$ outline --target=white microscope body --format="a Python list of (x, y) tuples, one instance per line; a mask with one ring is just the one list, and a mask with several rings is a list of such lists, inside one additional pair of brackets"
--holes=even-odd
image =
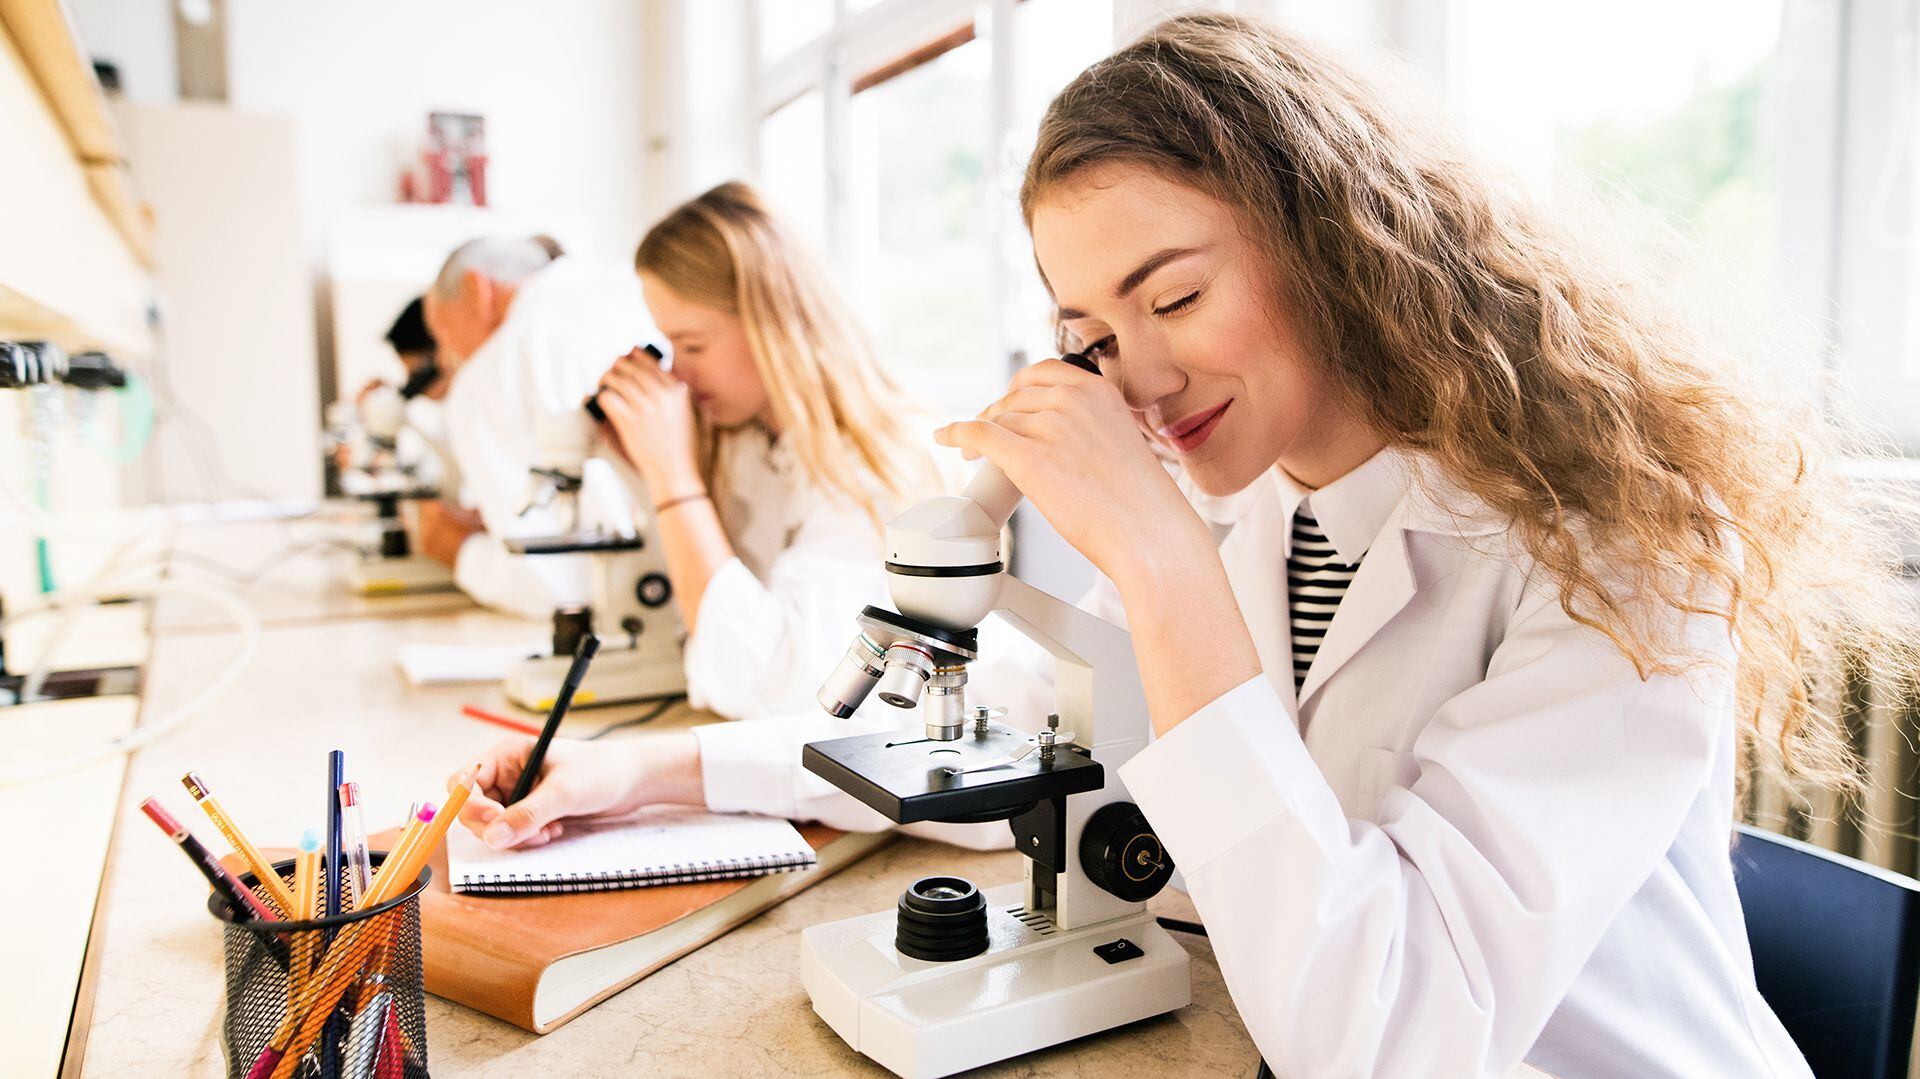
[[(932, 904), (966, 891), (968, 882), (930, 878), (909, 889), (900, 909), (809, 928), (802, 933), (802, 978), (815, 1010), (850, 1046), (903, 1077), (942, 1077), (1181, 1008), (1191, 1001), (1189, 958), (1144, 906), (1174, 872), (1172, 864), (1114, 771), (1145, 745), (1151, 729), (1128, 634), (1001, 571), (1000, 533), (1022, 495), (991, 464), (980, 470), (961, 496), (928, 499), (888, 523), (889, 589), (901, 615), (869, 607), (859, 620), (864, 630), (821, 693), (823, 707), (846, 716), (876, 684), (887, 703), (906, 708), (924, 696), (925, 731), (840, 739), (806, 746), (805, 765), (896, 821), (1010, 819), (1018, 849), (1028, 857), (1025, 881), (986, 891), (984, 951), (958, 959), (916, 959), (901, 948), (927, 952), (905, 911), (916, 894), (933, 895)], [(997, 711), (965, 703), (965, 661), (975, 656), (973, 627), (992, 611), (1053, 655), (1058, 726), (1031, 738), (993, 722)]]
[[(570, 665), (579, 637), (590, 631), (602, 640), (601, 648), (573, 696), (575, 706), (605, 705), (676, 695), (686, 692), (682, 649), (685, 633), (662, 552), (651, 539), (653, 519), (639, 520), (635, 534), (620, 534), (601, 526), (583, 527), (581, 496), (586, 462), (599, 449), (599, 433), (586, 411), (544, 419), (536, 432), (539, 456), (532, 471), (528, 508), (554, 506), (564, 527), (557, 535), (508, 541), (509, 551), (532, 557), (587, 556), (591, 566), (590, 605), (556, 610), (550, 653), (526, 658), (512, 667), (502, 686), (508, 699), (536, 712), (550, 709)], [(627, 473), (623, 478), (632, 489), (639, 490), (639, 479)]]
[[(343, 402), (334, 407), (334, 445), (347, 451), (339, 477), (343, 493), (374, 505), (379, 535), (375, 542), (362, 551), (351, 576), (355, 591), (368, 595), (452, 590), (456, 586), (450, 569), (412, 551), (400, 513), (401, 501), (439, 497), (438, 485), (421, 477), (422, 461), (404, 459), (400, 437), (408, 425), (405, 401), (394, 387), (381, 386), (370, 391), (357, 407)], [(421, 439), (429, 454), (433, 453), (431, 440)], [(443, 476), (452, 472), (445, 462), (441, 462)]]

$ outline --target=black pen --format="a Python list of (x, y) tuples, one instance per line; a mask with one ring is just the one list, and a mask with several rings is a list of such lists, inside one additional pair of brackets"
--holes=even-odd
[(530, 752), (515, 787), (502, 804), (510, 807), (527, 796), (537, 781), (548, 747), (570, 706), (573, 696), (599, 646), (598, 637), (592, 634), (585, 634), (579, 642), (571, 664), (554, 701), (552, 709)]

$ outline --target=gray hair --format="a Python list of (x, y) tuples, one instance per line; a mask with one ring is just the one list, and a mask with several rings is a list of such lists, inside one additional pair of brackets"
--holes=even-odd
[(464, 242), (449, 255), (439, 272), (433, 286), (433, 292), (440, 300), (451, 300), (457, 297), (460, 280), (470, 271), (476, 271), (497, 284), (515, 287), (554, 260), (547, 248), (532, 238), (485, 237)]

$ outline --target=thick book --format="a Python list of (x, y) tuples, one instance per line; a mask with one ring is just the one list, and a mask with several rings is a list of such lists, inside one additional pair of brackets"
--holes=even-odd
[(494, 851), (466, 828), (454, 829), (447, 838), (448, 883), (454, 894), (528, 895), (610, 890), (764, 875), (806, 869), (817, 862), (814, 850), (789, 821), (781, 818), (712, 813), (695, 807), (652, 806), (630, 819), (611, 822), (572, 822), (561, 837), (536, 847)]
[[(498, 896), (457, 894), (449, 888), (445, 848), (433, 858), (433, 879), (421, 899), (425, 989), (538, 1034), (554, 1030), (607, 998), (886, 844), (893, 833), (844, 833), (813, 823), (798, 828), (817, 860), (811, 868), (762, 876), (568, 894)], [(394, 831), (371, 838), (375, 850), (390, 846)]]

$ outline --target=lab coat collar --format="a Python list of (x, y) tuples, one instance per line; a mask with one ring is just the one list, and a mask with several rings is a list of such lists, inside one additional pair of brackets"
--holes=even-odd
[(1485, 535), (1501, 531), (1504, 526), (1486, 504), (1440, 474), (1425, 457), (1388, 447), (1353, 471), (1317, 491), (1307, 491), (1276, 468), (1272, 472), (1282, 500), (1286, 527), (1281, 533), (1282, 555), (1290, 545), (1292, 520), (1302, 503), (1307, 503), (1343, 561), (1361, 562), (1298, 693), (1304, 730), (1306, 704), (1325, 682), (1353, 657), (1410, 602), (1421, 586), (1408, 548), (1410, 531), (1457, 536)]
[(1331, 543), (1343, 563), (1358, 564), (1394, 516), (1408, 489), (1411, 463), (1402, 452), (1385, 447), (1361, 465), (1322, 488), (1309, 490), (1276, 465), (1271, 471), (1280, 489), (1286, 525), (1283, 553), (1289, 558), (1293, 519), (1304, 503)]

